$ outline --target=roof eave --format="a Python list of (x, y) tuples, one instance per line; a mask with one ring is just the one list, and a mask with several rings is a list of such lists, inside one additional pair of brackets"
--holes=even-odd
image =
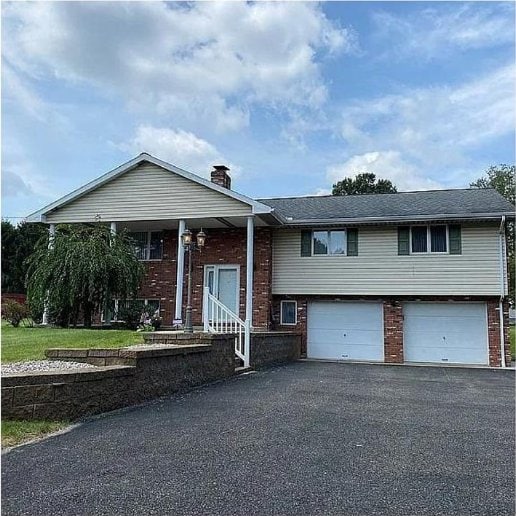
[(301, 219), (291, 220), (285, 219), (284, 224), (290, 226), (316, 226), (340, 224), (357, 224), (361, 225), (365, 224), (386, 223), (409, 222), (420, 222), (437, 220), (450, 221), (448, 220), (460, 221), (483, 220), (499, 220), (503, 215), (507, 218), (515, 218), (514, 212), (500, 212), (496, 213), (460, 214), (423, 215), (419, 215), (388, 217), (333, 218), (331, 219)]
[(81, 187), (64, 196), (52, 203), (39, 210), (28, 215), (26, 219), (27, 222), (45, 222), (45, 215), (54, 210), (62, 207), (85, 195), (90, 192), (140, 164), (146, 161), (192, 181), (249, 205), (252, 207), (252, 213), (257, 215), (264, 214), (270, 214), (274, 212), (273, 208), (260, 202), (246, 196), (225, 188), (194, 174), (174, 166), (155, 157), (147, 153), (143, 153), (138, 156)]

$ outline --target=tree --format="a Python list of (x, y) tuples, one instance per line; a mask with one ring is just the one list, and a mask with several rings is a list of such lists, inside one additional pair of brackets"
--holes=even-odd
[(27, 289), (29, 307), (34, 311), (41, 311), (46, 302), (51, 318), (60, 325), (67, 326), (71, 321), (75, 325), (81, 312), (86, 328), (91, 326), (93, 313), (104, 308), (112, 298), (129, 299), (135, 296), (145, 271), (134, 252), (134, 247), (126, 232), (112, 234), (109, 228), (100, 224), (93, 225), (64, 225), (58, 227), (49, 247), (48, 240), (40, 241), (35, 251), (28, 260)]
[(32, 254), (39, 240), (45, 237), (47, 233), (47, 229), (44, 224), (23, 222), (15, 226), (9, 220), (2, 220), (1, 226), (2, 236), (2, 292), (8, 292), (25, 293), (25, 279), (27, 271), (26, 259)]
[[(486, 171), (486, 175), (478, 179), (469, 186), (473, 188), (493, 188), (513, 204), (515, 204), (516, 198), (516, 181), (515, 177), (516, 173), (516, 165), (501, 164), (496, 166), (492, 166)], [(515, 268), (515, 223), (509, 220), (506, 224), (506, 235), (508, 263), (509, 285), (509, 300), (514, 306), (515, 298), (514, 272)]]
[(340, 195), (373, 194), (396, 193), (397, 189), (390, 180), (384, 179), (380, 179), (376, 180), (376, 174), (367, 172), (356, 175), (356, 178), (351, 177), (345, 178), (337, 183), (333, 184), (332, 195)]

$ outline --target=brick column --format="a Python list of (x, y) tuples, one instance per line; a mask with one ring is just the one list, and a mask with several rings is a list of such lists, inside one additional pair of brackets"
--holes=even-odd
[[(487, 304), (488, 332), (489, 352), (489, 365), (492, 367), (501, 367), (500, 325), (499, 304), (499, 300), (489, 300)], [(505, 348), (506, 366), (510, 366), (511, 360), (509, 330), (509, 304), (507, 300), (503, 302), (504, 332), (504, 340)]]
[(512, 359), (510, 345), (510, 336), (509, 313), (509, 301), (506, 299), (503, 303), (504, 328), (505, 355), (506, 357), (506, 365), (508, 368), (511, 364)]
[(403, 354), (403, 309), (402, 304), (398, 301), (388, 300), (383, 302), (384, 318), (384, 361), (387, 363), (403, 363), (404, 359)]
[(254, 258), (254, 282), (253, 327), (264, 329), (269, 329), (271, 325), (272, 299), (272, 233), (270, 228), (263, 228), (257, 227), (255, 233)]

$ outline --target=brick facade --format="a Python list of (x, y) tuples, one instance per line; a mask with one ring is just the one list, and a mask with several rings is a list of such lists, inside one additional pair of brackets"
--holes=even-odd
[[(384, 323), (384, 362), (389, 363), (404, 363), (403, 348), (403, 302), (415, 301), (438, 302), (444, 302), (453, 301), (458, 302), (479, 301), (486, 302), (487, 310), (489, 357), (489, 365), (496, 368), (501, 366), (499, 312), (499, 298), (432, 296), (384, 298), (349, 296), (322, 296), (282, 296), (274, 295), (273, 300), (273, 329), (279, 329), (297, 331), (302, 334), (302, 355), (306, 356), (307, 350), (307, 308), (308, 302), (317, 300), (326, 301), (375, 301), (383, 303)], [(297, 324), (285, 326), (280, 324), (280, 300), (297, 300)], [(509, 303), (504, 301), (504, 323), (506, 364), (510, 365), (511, 361), (509, 334)]]
[[(240, 269), (239, 288), (239, 316), (245, 320), (246, 278), (246, 228), (229, 228), (227, 229), (206, 229), (207, 236), (205, 247), (201, 252), (195, 251), (192, 256), (192, 317), (194, 325), (202, 325), (202, 304), (204, 281), (204, 270), (206, 265), (238, 265)], [(138, 298), (160, 299), (160, 310), (164, 326), (171, 326), (174, 317), (175, 307), (177, 263), (177, 231), (164, 231), (163, 260), (145, 261), (146, 275), (138, 294)], [(254, 286), (253, 309), (253, 326), (262, 329), (270, 329), (272, 297), (271, 291), (272, 273), (272, 237), (270, 228), (256, 227), (255, 231), (254, 244)], [(185, 254), (185, 266), (183, 296), (183, 320), (187, 297), (187, 279), (188, 257)], [(197, 230), (192, 229), (195, 236)]]
[(383, 302), (384, 322), (384, 360), (388, 363), (403, 363), (404, 359), (403, 352), (403, 307), (401, 302), (397, 300), (387, 300)]
[[(296, 331), (302, 334), (301, 353), (306, 356), (307, 346), (307, 305), (310, 300), (334, 300), (336, 296), (272, 296), (272, 229), (256, 227), (255, 231), (254, 246), (253, 326), (258, 329)], [(499, 298), (434, 296), (378, 298), (373, 297), (339, 296), (337, 300), (348, 301), (377, 301), (383, 303), (384, 325), (384, 360), (388, 363), (404, 363), (403, 344), (403, 302), (419, 300), (440, 302), (455, 301), (484, 301), (487, 305), (489, 356), (489, 365), (496, 367), (501, 365), (500, 345), (499, 308)], [(193, 325), (202, 325), (202, 303), (205, 265), (238, 265), (240, 270), (239, 299), (239, 316), (245, 319), (246, 277), (246, 228), (205, 229), (208, 236), (202, 254), (196, 251), (193, 255), (192, 296)], [(145, 262), (147, 274), (139, 293), (140, 298), (159, 299), (163, 325), (170, 326), (174, 318), (175, 304), (177, 260), (177, 231), (164, 231), (163, 259)], [(297, 300), (297, 325), (280, 325), (280, 302), (283, 298)], [(504, 322), (506, 363), (510, 364), (511, 358), (509, 340), (509, 329), (508, 302), (504, 302)], [(183, 296), (183, 319), (187, 296), (187, 256), (185, 256), (185, 270)], [(192, 228), (195, 236), (196, 229)]]
[[(489, 354), (489, 362), (492, 367), (501, 367), (500, 338), (499, 302), (500, 301), (494, 299), (487, 302), (488, 330)], [(505, 356), (506, 364), (510, 366), (511, 360), (509, 329), (509, 304), (506, 300), (503, 304)]]

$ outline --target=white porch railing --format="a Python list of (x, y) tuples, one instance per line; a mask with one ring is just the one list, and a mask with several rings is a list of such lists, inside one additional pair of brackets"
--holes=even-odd
[(250, 322), (242, 320), (232, 311), (211, 294), (208, 287), (204, 287), (203, 304), (203, 315), (204, 331), (212, 333), (235, 333), (235, 353), (239, 358), (243, 360), (245, 367), (249, 367), (250, 347)]

